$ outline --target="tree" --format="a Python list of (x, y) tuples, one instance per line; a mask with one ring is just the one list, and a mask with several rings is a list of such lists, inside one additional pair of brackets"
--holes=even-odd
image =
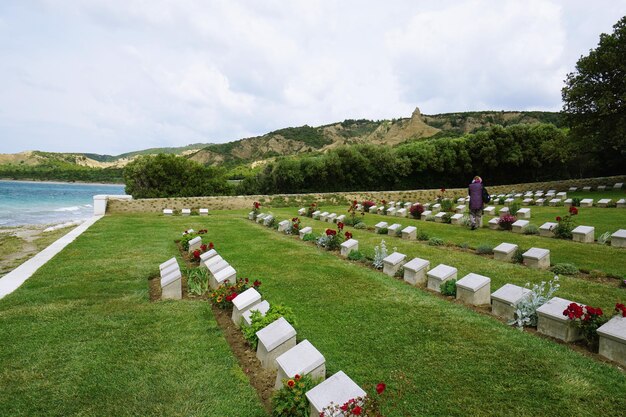
[(577, 62), (575, 71), (567, 75), (562, 93), (564, 112), (571, 130), (571, 137), (580, 152), (587, 154), (590, 159), (590, 167), (600, 173), (607, 174), (623, 173), (626, 165), (626, 15), (613, 26), (614, 31), (611, 35), (601, 34), (597, 49), (591, 49), (588, 56), (582, 56)]

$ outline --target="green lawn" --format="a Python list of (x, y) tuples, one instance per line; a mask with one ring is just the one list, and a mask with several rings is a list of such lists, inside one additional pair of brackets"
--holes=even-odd
[[(425, 415), (620, 415), (626, 408), (626, 375), (615, 367), (587, 357), (553, 341), (510, 328), (494, 318), (436, 296), (395, 279), (244, 219), (244, 212), (217, 212), (209, 217), (165, 217), (151, 214), (106, 216), (11, 295), (0, 301), (0, 415), (178, 415), (251, 416), (264, 415), (256, 396), (226, 345), (205, 301), (147, 302), (147, 278), (158, 273), (158, 264), (176, 253), (174, 242), (185, 228), (206, 228), (219, 253), (237, 269), (239, 276), (262, 280), (261, 292), (272, 303), (284, 303), (292, 308), (297, 317), (298, 340), (308, 339), (326, 356), (328, 375), (342, 369), (360, 385), (385, 381), (391, 390), (399, 389), (399, 374), (405, 375), (401, 388), (405, 393), (390, 416)], [(441, 262), (458, 267), (460, 277), (471, 271), (492, 277), (492, 290), (507, 282), (521, 283), (550, 278), (551, 274), (444, 248), (385, 238), (401, 252), (431, 260), (431, 267)], [(610, 285), (565, 278), (559, 296), (604, 306), (624, 298), (625, 291)], [(380, 237), (368, 231), (355, 231), (355, 236), (367, 251), (380, 241)], [(307, 218), (304, 222), (321, 231), (325, 225)], [(273, 210), (291, 218), (296, 208)]]

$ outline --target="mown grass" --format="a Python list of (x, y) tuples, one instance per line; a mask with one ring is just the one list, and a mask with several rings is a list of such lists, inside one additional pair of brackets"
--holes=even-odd
[(98, 416), (129, 415), (156, 416), (265, 416), (259, 400), (233, 356), (205, 302), (148, 302), (148, 278), (158, 273), (158, 264), (177, 253), (174, 240), (183, 228), (152, 218), (120, 217), (103, 218), (41, 269), (18, 290), (0, 301), (0, 415)]

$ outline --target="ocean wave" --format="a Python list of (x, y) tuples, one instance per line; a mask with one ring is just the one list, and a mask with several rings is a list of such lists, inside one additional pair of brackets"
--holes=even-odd
[(57, 209), (53, 210), (56, 212), (62, 212), (73, 211), (77, 211), (81, 210), (81, 207), (77, 206), (71, 206), (69, 207), (64, 207)]

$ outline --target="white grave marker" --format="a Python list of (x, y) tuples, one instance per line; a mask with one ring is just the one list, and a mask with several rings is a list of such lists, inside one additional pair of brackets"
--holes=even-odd
[(262, 368), (273, 370), (277, 369), (276, 358), (278, 357), (296, 345), (296, 331), (293, 327), (283, 316), (276, 320), (264, 328), (255, 333), (258, 338), (257, 357), (261, 362)]
[(303, 340), (294, 347), (277, 357), (277, 374), (275, 384), (275, 389), (280, 389), (283, 385), (283, 379), (293, 378), (297, 375), (301, 376), (310, 374), (314, 380), (324, 380), (326, 369), (324, 356), (307, 340)]
[(456, 279), (457, 275), (457, 268), (442, 264), (439, 265), (427, 272), (428, 281), (427, 288), (433, 290), (437, 292), (441, 292), (440, 286), (445, 282), (452, 279)]
[(403, 280), (413, 285), (421, 284), (426, 282), (427, 278), (426, 273), (430, 266), (430, 262), (424, 259), (415, 258), (403, 265), (404, 271), (404, 275)]

